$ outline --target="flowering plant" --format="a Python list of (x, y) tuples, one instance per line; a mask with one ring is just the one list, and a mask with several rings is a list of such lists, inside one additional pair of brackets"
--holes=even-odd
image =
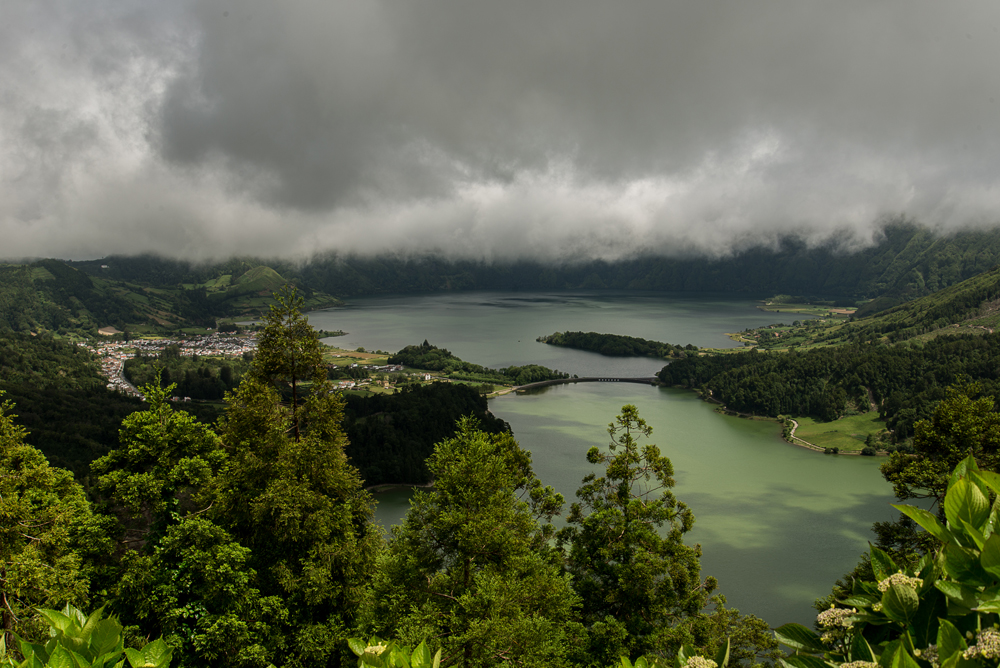
[(1000, 662), (1000, 499), (1000, 474), (980, 470), (971, 455), (954, 468), (943, 504), (944, 525), (934, 513), (908, 505), (894, 505), (939, 541), (935, 553), (925, 555), (912, 569), (900, 569), (884, 551), (872, 546), (871, 560), (876, 582), (854, 582), (852, 595), (816, 618), (821, 635), (799, 624), (787, 624), (775, 630), (778, 640), (795, 651), (781, 662), (788, 668), (996, 668)]

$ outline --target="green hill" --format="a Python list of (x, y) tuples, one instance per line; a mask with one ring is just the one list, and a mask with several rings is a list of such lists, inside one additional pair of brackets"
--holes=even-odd
[[(0, 265), (0, 330), (19, 332), (50, 332), (57, 336), (96, 336), (99, 328), (172, 330), (182, 328), (214, 327), (220, 318), (256, 317), (267, 312), (273, 292), (289, 282), (271, 267), (260, 265), (250, 266), (244, 261), (226, 263), (219, 270), (239, 271), (237, 280), (232, 280), (232, 273), (203, 274), (199, 283), (145, 282), (115, 279), (107, 270), (81, 264), (48, 259), (28, 264)], [(305, 289), (306, 309), (314, 309), (337, 305), (340, 301), (323, 293)], [(166, 276), (160, 271), (153, 276)]]
[(276, 271), (268, 266), (262, 266), (252, 268), (234, 280), (226, 292), (227, 298), (252, 293), (269, 295), (289, 282)]

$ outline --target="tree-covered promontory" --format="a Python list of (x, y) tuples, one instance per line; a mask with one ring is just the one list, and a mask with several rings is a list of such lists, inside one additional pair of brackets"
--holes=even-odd
[(645, 356), (664, 359), (680, 358), (697, 351), (697, 347), (690, 344), (683, 346), (628, 336), (593, 332), (557, 332), (550, 335), (538, 337), (537, 341), (552, 345), (594, 352), (607, 356), (619, 357), (634, 356)]
[(407, 346), (389, 358), (389, 364), (398, 364), (413, 368), (434, 371), (440, 371), (452, 378), (475, 380), (490, 380), (517, 385), (523, 385), (539, 381), (568, 378), (569, 374), (549, 369), (543, 366), (531, 364), (520, 366), (511, 366), (497, 370), (464, 361), (455, 356), (449, 351), (430, 344), (425, 340), (422, 344)]

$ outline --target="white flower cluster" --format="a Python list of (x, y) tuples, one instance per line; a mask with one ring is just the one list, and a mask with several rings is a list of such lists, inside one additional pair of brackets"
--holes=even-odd
[(864, 661), (854, 661), (847, 663), (841, 664), (840, 668), (878, 668), (878, 664), (874, 662)]
[(689, 657), (685, 665), (688, 668), (717, 668), (717, 663), (713, 660), (707, 659), (700, 656)]
[(820, 626), (827, 629), (844, 628), (852, 628), (852, 623), (847, 619), (857, 613), (857, 609), (838, 608), (833, 607), (823, 611), (817, 616), (817, 621)]
[(996, 659), (1000, 658), (1000, 633), (994, 627), (981, 630), (976, 636), (977, 643), (971, 646), (963, 653), (963, 657), (967, 659), (983, 658), (986, 659)]
[(935, 668), (936, 668), (940, 665), (938, 649), (937, 645), (929, 645), (928, 647), (922, 650), (918, 649), (914, 650), (916, 656), (925, 660), (931, 664)]
[(879, 582), (877, 586), (880, 592), (886, 592), (893, 584), (897, 584), (907, 586), (915, 590), (923, 585), (923, 580), (920, 578), (907, 576), (900, 571)]
[(855, 608), (838, 608), (832, 607), (820, 613), (817, 617), (817, 622), (821, 628), (827, 630), (821, 635), (821, 640), (826, 643), (831, 643), (837, 640), (844, 638), (846, 634), (846, 630), (852, 628), (853, 622), (849, 619), (858, 612)]
[(380, 644), (372, 645), (365, 648), (364, 654), (365, 656), (373, 659), (377, 659), (388, 647), (385, 643), (378, 643)]

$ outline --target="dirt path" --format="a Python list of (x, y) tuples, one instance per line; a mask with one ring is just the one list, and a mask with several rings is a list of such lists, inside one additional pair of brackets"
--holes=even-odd
[(807, 448), (819, 452), (825, 452), (824, 448), (815, 445), (795, 436), (795, 432), (799, 425), (795, 419), (789, 418), (788, 419), (792, 424), (792, 428), (790, 433), (788, 439), (792, 444)]

